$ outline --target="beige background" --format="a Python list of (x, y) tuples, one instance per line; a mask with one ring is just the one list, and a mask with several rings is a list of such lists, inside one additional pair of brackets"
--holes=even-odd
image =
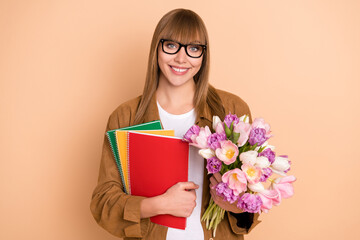
[(263, 117), (271, 124), (274, 136), (271, 143), (277, 146), (277, 154), (289, 154), (293, 163), (292, 172), (299, 179), (295, 184), (295, 196), (261, 216), (262, 221), (246, 239), (251, 240), (355, 239), (360, 225), (359, 163), (360, 81), (360, 0), (279, 0), (247, 1), (243, 0), (223, 1), (113, 1), (34, 0), (30, 1), (0, 0), (0, 102), (1, 110), (0, 139), (1, 160), (0, 171), (0, 239), (69, 240), (116, 239), (96, 225), (90, 213), (89, 206), (92, 191), (96, 184), (101, 149), (107, 117), (118, 104), (141, 93), (151, 37), (157, 22), (169, 10), (180, 7), (189, 8), (197, 12), (207, 25), (211, 41), (212, 58), (211, 83), (217, 87), (230, 91), (242, 97), (250, 106), (254, 117)]

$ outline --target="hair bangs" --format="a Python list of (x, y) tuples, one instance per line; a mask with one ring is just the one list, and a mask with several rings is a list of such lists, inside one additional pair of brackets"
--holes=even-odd
[(201, 20), (197, 16), (190, 13), (183, 12), (179, 12), (176, 17), (175, 17), (164, 27), (163, 31), (162, 38), (177, 41), (186, 44), (192, 43), (207, 44), (206, 39), (206, 34), (200, 22)]

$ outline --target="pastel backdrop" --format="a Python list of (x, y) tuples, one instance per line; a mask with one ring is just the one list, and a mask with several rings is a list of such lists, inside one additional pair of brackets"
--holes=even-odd
[(98, 1), (42, 0), (22, 1), (18, 0), (8, 1), (0, 0), (0, 155), (0, 239), (8, 240), (21, 239), (77, 239), (116, 239), (96, 224), (90, 213), (89, 206), (92, 191), (96, 184), (103, 137), (108, 116), (121, 102), (139, 95), (142, 91), (150, 42), (156, 23), (169, 10), (180, 7), (195, 10), (206, 22), (211, 42), (211, 84), (241, 96), (249, 105), (254, 116), (264, 117), (271, 125), (275, 137), (271, 140), (278, 154), (288, 154), (293, 163), (291, 172), (299, 178), (295, 184), (295, 196), (261, 217), (262, 221), (245, 239), (252, 240), (355, 239), (360, 225), (358, 204), (360, 199), (358, 174), (360, 170), (359, 156), (360, 88), (360, 1), (352, 0), (192, 1)]

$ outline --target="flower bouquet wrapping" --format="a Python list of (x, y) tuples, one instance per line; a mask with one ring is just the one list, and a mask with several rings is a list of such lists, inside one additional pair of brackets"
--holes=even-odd
[[(290, 169), (291, 162), (286, 155), (275, 156), (274, 146), (269, 145), (267, 141), (271, 136), (270, 127), (262, 118), (256, 118), (251, 125), (247, 114), (240, 117), (229, 113), (222, 122), (218, 116), (213, 116), (213, 132), (208, 126), (202, 127), (195, 125), (188, 130), (183, 139), (199, 149), (199, 154), (206, 159), (208, 174), (220, 173), (222, 182), (218, 183), (215, 187), (217, 195), (232, 204), (236, 203), (236, 206), (244, 212), (256, 213), (267, 212), (274, 206), (280, 205), (282, 199), (288, 198), (293, 195), (293, 188), (292, 184), (296, 179), (294, 176), (286, 174)], [(208, 207), (202, 216), (201, 221), (205, 221), (207, 229), (213, 229), (214, 237), (218, 225), (224, 217), (225, 211), (214, 202), (213, 198), (211, 198)]]

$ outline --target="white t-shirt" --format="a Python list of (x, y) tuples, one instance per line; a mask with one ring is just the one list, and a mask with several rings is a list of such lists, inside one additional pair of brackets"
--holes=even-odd
[[(186, 239), (199, 240), (204, 240), (204, 235), (202, 227), (200, 220), (203, 185), (204, 164), (204, 160), (198, 153), (198, 149), (190, 145), (189, 154), (189, 162), (188, 181), (192, 181), (200, 186), (196, 191), (196, 206), (193, 211), (190, 217), (187, 218), (186, 226), (185, 230), (176, 229), (172, 228), (168, 228), (166, 240), (182, 240)], [(164, 129), (175, 129), (175, 136), (182, 138), (187, 131), (191, 126), (195, 124), (196, 117), (195, 108), (184, 114), (177, 115), (171, 114), (167, 112), (157, 103), (158, 108), (159, 112), (160, 120)]]

